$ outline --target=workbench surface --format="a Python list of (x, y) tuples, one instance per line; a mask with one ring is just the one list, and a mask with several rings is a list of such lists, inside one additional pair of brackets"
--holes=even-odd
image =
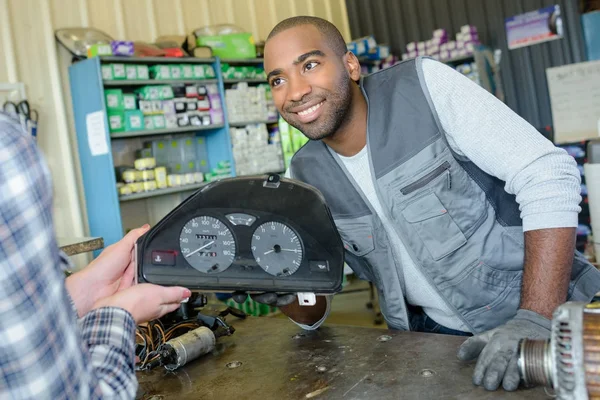
[(288, 320), (265, 317), (250, 317), (243, 321), (229, 315), (226, 320), (237, 329), (233, 336), (220, 338), (215, 352), (200, 358), (171, 374), (161, 367), (150, 371), (138, 372), (139, 388), (137, 398), (146, 400), (175, 399), (179, 400), (194, 399), (268, 400), (273, 399), (479, 399), (548, 399), (542, 388), (509, 393), (504, 391), (488, 392), (471, 384), (474, 363), (462, 363), (456, 357), (457, 350), (465, 338), (459, 337), (336, 325), (326, 325), (315, 331), (304, 331)]

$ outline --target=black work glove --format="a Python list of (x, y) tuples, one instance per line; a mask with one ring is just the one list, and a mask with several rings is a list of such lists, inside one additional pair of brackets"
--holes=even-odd
[(473, 375), (473, 383), (478, 386), (482, 385), (488, 390), (492, 391), (497, 389), (501, 383), (506, 391), (514, 391), (519, 387), (520, 377), (517, 364), (519, 341), (524, 338), (535, 339), (546, 339), (550, 337), (551, 321), (541, 315), (529, 310), (519, 309), (515, 317), (503, 325), (491, 330), (474, 336), (466, 340), (459, 349), (458, 358), (464, 361), (468, 361), (478, 358)]
[[(255, 294), (250, 295), (253, 301), (271, 306), (280, 307), (288, 305), (297, 300), (297, 295), (294, 293), (280, 294), (272, 292), (265, 293)], [(245, 292), (234, 292), (232, 295), (233, 300), (240, 304), (244, 303), (249, 295)]]

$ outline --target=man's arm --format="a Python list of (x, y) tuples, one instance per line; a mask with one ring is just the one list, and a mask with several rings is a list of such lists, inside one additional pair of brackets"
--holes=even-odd
[(60, 268), (62, 262), (55, 238), (52, 217), (52, 189), (49, 173), (35, 142), (15, 124), (0, 114), (0, 251), (0, 365), (0, 391), (9, 397), (28, 398), (134, 398), (137, 387), (134, 368), (135, 323), (131, 315), (123, 309), (107, 308), (93, 311), (80, 320), (81, 330), (64, 284), (64, 275)]
[(520, 207), (525, 240), (524, 276), (520, 306), (550, 318), (553, 310), (566, 299), (567, 289), (572, 265), (577, 215), (580, 210), (580, 175), (575, 162), (564, 150), (558, 148), (545, 138), (533, 127), (490, 93), (446, 65), (430, 60), (423, 60), (423, 75), (433, 103), (450, 146), (459, 154), (466, 156), (484, 171), (506, 182), (505, 191), (515, 195)]
[(521, 301), (521, 308), (533, 311), (550, 319), (555, 308), (566, 301), (568, 287), (575, 248), (576, 228), (555, 228), (553, 229), (544, 229), (525, 232), (525, 266), (523, 278)]

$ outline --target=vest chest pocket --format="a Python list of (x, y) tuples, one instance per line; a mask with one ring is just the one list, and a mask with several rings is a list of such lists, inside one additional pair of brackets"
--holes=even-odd
[(337, 219), (335, 222), (343, 242), (345, 249), (354, 255), (361, 257), (366, 255), (374, 250), (373, 228), (371, 218), (370, 216), (363, 216), (363, 217), (348, 219)]
[(403, 216), (406, 220), (415, 230), (434, 260), (438, 261), (463, 246), (467, 241), (466, 237), (448, 213), (446, 209), (434, 192), (430, 193), (418, 199), (407, 206), (402, 212)]

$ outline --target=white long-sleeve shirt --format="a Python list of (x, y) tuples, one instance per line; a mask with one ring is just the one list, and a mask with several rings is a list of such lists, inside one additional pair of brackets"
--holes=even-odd
[[(447, 65), (430, 59), (424, 59), (422, 65), (425, 83), (450, 146), (456, 153), (467, 157), (485, 172), (506, 182), (505, 189), (508, 193), (515, 194), (521, 213), (524, 231), (562, 227), (577, 227), (580, 200), (580, 175), (575, 162), (565, 151), (556, 147), (527, 122), (490, 93)], [(455, 315), (417, 267), (389, 221), (385, 216), (375, 192), (373, 178), (370, 173), (367, 147), (352, 157), (340, 157), (383, 223), (406, 282), (406, 299), (409, 304), (422, 307), (429, 316), (437, 322), (452, 329), (469, 331), (459, 317)], [(328, 298), (328, 309), (323, 319), (313, 326), (302, 326), (306, 329), (315, 329), (324, 322), (329, 312), (331, 298)]]

